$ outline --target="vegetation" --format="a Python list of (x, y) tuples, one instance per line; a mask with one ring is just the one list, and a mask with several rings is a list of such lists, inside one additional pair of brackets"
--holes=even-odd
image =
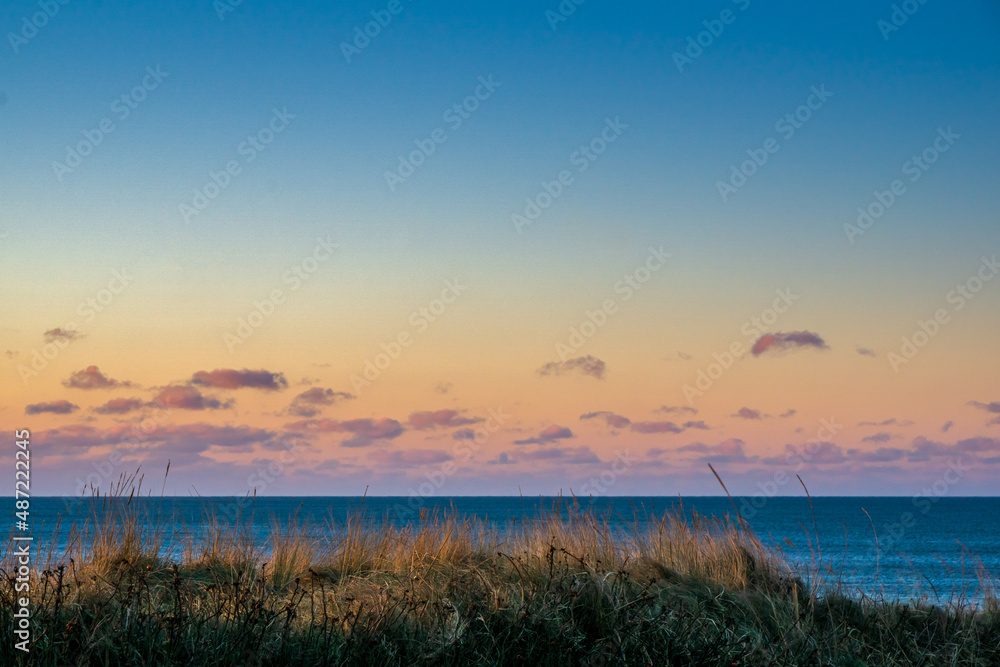
[[(342, 526), (323, 526), (327, 539), (316, 540), (317, 529), (297, 521), (274, 528), (267, 543), (258, 545), (250, 528), (212, 520), (209, 538), (186, 546), (176, 560), (161, 557), (170, 540), (151, 517), (139, 515), (126, 492), (142, 481), (127, 477), (108, 496), (96, 497), (91, 521), (73, 528), (66, 551), (46, 556), (46, 568), (32, 581), (31, 656), (14, 649), (10, 633), (0, 648), (0, 664), (67, 665), (590, 665), (1000, 665), (1000, 614), (995, 597), (975, 608), (952, 605), (946, 608), (850, 597), (808, 588), (739, 524), (700, 517), (687, 521), (669, 515), (625, 535), (590, 513), (555, 513), (496, 533), (486, 522), (426, 514), (409, 526), (373, 524), (360, 515)], [(14, 624), (16, 560), (9, 545), (0, 555), (0, 620), (8, 629)]]

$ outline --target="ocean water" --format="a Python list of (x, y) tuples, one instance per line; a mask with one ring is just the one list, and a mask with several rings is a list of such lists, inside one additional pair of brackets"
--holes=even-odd
[[(968, 498), (816, 497), (811, 508), (805, 497), (742, 498), (710, 497), (600, 497), (576, 499), (580, 510), (592, 512), (624, 533), (670, 511), (689, 518), (694, 514), (715, 518), (734, 517), (733, 503), (756, 534), (804, 578), (820, 570), (824, 585), (841, 587), (844, 592), (900, 599), (925, 599), (932, 602), (965, 601), (977, 604), (985, 595), (980, 579), (1000, 583), (1000, 498)], [(208, 525), (208, 517), (214, 515), (224, 522), (238, 520), (255, 531), (263, 546), (275, 522), (286, 524), (295, 518), (313, 525), (317, 539), (323, 539), (331, 522), (342, 526), (348, 517), (362, 512), (373, 525), (387, 520), (400, 525), (419, 520), (416, 509), (464, 518), (476, 517), (501, 532), (557, 508), (565, 515), (569, 499), (546, 497), (461, 497), (421, 498), (418, 503), (406, 497), (260, 497), (255, 499), (208, 497), (139, 498), (132, 501), (149, 520), (167, 534), (176, 551), (164, 553), (175, 556), (184, 540), (200, 541)], [(69, 524), (82, 525), (94, 511), (91, 500), (32, 498), (32, 531), (41, 554), (49, 547), (63, 548)], [(63, 523), (59, 534), (52, 530), (58, 519)]]

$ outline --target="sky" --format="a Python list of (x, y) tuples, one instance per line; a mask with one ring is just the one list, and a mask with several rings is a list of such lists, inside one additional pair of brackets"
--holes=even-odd
[(170, 464), (167, 494), (360, 495), (712, 495), (723, 493), (709, 463), (735, 495), (795, 495), (800, 475), (814, 495), (996, 495), (1000, 476), (1000, 264), (1000, 129), (1000, 8), (990, 1), (800, 3), (739, 0), (704, 3), (556, 2), (507, 3), (184, 1), (154, 3), (10, 0), (0, 12), (0, 427), (8, 440), (30, 430), (34, 494), (76, 495), (138, 468), (156, 477)]

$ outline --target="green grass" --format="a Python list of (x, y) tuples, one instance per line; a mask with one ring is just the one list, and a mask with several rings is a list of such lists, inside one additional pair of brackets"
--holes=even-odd
[[(329, 540), (315, 540), (316, 529), (297, 522), (273, 528), (268, 543), (258, 545), (248, 527), (215, 522), (207, 541), (185, 547), (175, 563), (157, 555), (173, 539), (128, 502), (126, 490), (142, 482), (131, 477), (97, 502), (90, 522), (76, 527), (65, 553), (47, 555), (48, 566), (33, 582), (31, 659), (14, 649), (12, 635), (0, 645), (0, 664), (67, 665), (590, 665), (1000, 665), (1000, 615), (995, 597), (976, 608), (951, 605), (945, 608), (817, 593), (797, 579), (750, 532), (728, 522), (697, 518), (693, 525), (669, 516), (614, 538), (607, 523), (589, 514), (547, 515), (498, 535), (483, 522), (428, 514), (407, 528), (352, 519), (347, 525), (323, 527)], [(14, 561), (8, 545), (0, 554), (0, 621), (11, 628), (15, 608)]]

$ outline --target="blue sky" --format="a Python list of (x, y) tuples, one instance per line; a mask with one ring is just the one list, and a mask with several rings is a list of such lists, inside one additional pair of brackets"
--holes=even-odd
[[(240, 363), (252, 368), (290, 362), (303, 375), (316, 363), (334, 364), (324, 385), (338, 385), (448, 277), (465, 275), (477, 288), (462, 320), (429, 347), (406, 381), (433, 387), (432, 375), (512, 367), (522, 354), (510, 342), (546, 349), (654, 245), (666, 244), (675, 260), (594, 348), (605, 355), (620, 351), (633, 388), (656, 387), (672, 403), (689, 374), (659, 363), (681, 351), (705, 361), (781, 288), (792, 284), (806, 297), (787, 326), (819, 330), (853, 355), (855, 345), (877, 348), (882, 371), (891, 348), (999, 243), (1000, 9), (992, 2), (928, 0), (890, 33), (894, 3), (610, 3), (588, 0), (553, 25), (559, 2), (476, 4), (408, 1), (348, 63), (343, 46), (389, 2), (263, 2), (66, 3), (28, 40), (15, 37), (41, 9), (38, 2), (11, 0), (0, 11), (0, 91), (6, 95), (0, 116), (0, 260), (6, 310), (24, 315), (5, 330), (7, 349), (27, 354), (118, 266), (134, 268), (138, 281), (88, 338), (95, 349), (64, 361), (84, 368), (131, 340), (162, 341), (161, 354), (219, 368), (235, 364), (217, 340), (323, 234), (332, 234), (345, 250), (288, 309), (287, 319), (248, 345)], [(998, 400), (981, 394), (973, 370), (997, 362), (984, 334), (996, 321), (995, 297), (955, 326), (950, 356), (918, 382), (917, 404), (934, 404), (943, 386), (964, 382), (970, 389), (955, 405)], [(949, 128), (958, 137), (865, 234), (849, 244), (843, 227), (902, 175), (903, 165)], [(510, 218), (567, 168), (575, 180), (532, 225), (517, 232)], [(385, 175), (439, 127), (448, 137), (405, 181), (390, 190)], [(717, 185), (772, 137), (780, 148), (724, 201)], [(107, 118), (115, 125), (78, 167), (58, 178), (52, 166)], [(609, 119), (625, 129), (582, 173), (575, 170), (573, 153), (599, 136)], [(240, 170), (202, 212), (185, 221), (181, 212), (232, 161)], [(820, 88), (831, 94), (790, 137), (775, 127)], [(271, 123), (275, 110), (288, 114), (287, 123), (251, 162), (239, 147)], [(146, 79), (148, 68), (167, 73), (123, 119), (112, 104)], [(456, 129), (444, 114), (473, 95), (483, 78), (499, 84)], [(542, 398), (531, 406), (523, 428), (537, 431), (559, 420)], [(701, 32), (706, 47), (679, 71), (676, 59)], [(834, 385), (874, 387), (861, 371)], [(133, 342), (136, 372), (154, 376)], [(830, 399), (819, 390), (803, 399), (817, 409)], [(788, 435), (768, 434), (760, 446), (777, 448)], [(385, 411), (377, 401), (363, 408), (371, 416)], [(764, 373), (772, 392), (782, 379)]]

